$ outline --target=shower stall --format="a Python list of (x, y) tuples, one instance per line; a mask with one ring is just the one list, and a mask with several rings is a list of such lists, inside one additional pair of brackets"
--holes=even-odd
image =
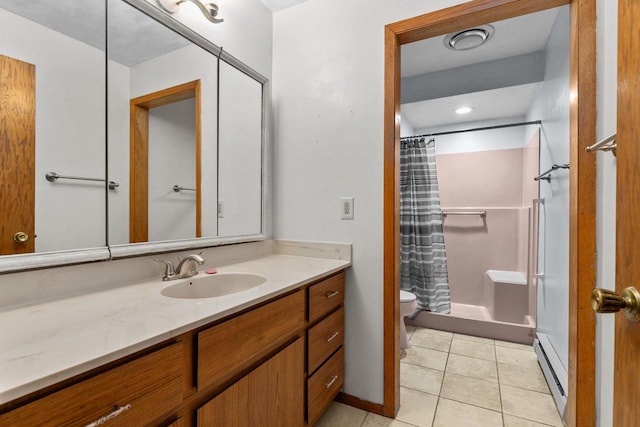
[[(538, 182), (535, 178), (539, 175), (539, 121), (496, 126), (463, 136), (446, 132), (436, 133), (436, 164), (441, 204), (451, 300), (451, 314), (421, 311), (409, 322), (421, 326), (461, 333), (529, 344), (533, 343), (536, 326), (536, 281), (531, 278), (537, 274), (537, 214), (539, 209)], [(474, 143), (463, 143), (465, 139)]]

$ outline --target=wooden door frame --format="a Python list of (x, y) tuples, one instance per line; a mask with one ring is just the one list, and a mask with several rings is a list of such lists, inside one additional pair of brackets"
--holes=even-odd
[(148, 242), (148, 155), (149, 133), (149, 110), (188, 99), (195, 98), (195, 139), (196, 163), (195, 167), (196, 175), (196, 237), (202, 237), (201, 227), (201, 80), (196, 80), (137, 97), (130, 100), (130, 218), (130, 243)]
[[(640, 255), (638, 248), (637, 236), (640, 231), (637, 210), (639, 201), (640, 175), (637, 164), (640, 157), (638, 142), (640, 135), (637, 120), (640, 110), (637, 99), (640, 95), (640, 61), (637, 56), (640, 43), (637, 37), (637, 20), (640, 15), (640, 4), (635, 0), (618, 0), (617, 77), (616, 125), (617, 163), (616, 189), (615, 290), (619, 295), (627, 287), (639, 288), (640, 267), (637, 262)], [(615, 320), (615, 329), (613, 413), (613, 426), (636, 426), (640, 417), (640, 409), (635, 401), (639, 388), (637, 378), (637, 362), (640, 358), (640, 330), (638, 324), (631, 321), (621, 314), (617, 314)]]
[(401, 45), (467, 28), (569, 4), (571, 17), (570, 44), (570, 181), (569, 334), (569, 385), (566, 418), (569, 426), (595, 426), (595, 316), (590, 307), (590, 293), (596, 282), (596, 241), (595, 232), (596, 200), (595, 179), (596, 169), (595, 156), (586, 153), (585, 148), (595, 142), (596, 101), (596, 0), (476, 0), (466, 3), (390, 24), (385, 27), (384, 166), (384, 291), (383, 295), (384, 349), (384, 392), (383, 415), (394, 417), (399, 407), (399, 359), (400, 355), (399, 338), (400, 235), (399, 229), (400, 51)]

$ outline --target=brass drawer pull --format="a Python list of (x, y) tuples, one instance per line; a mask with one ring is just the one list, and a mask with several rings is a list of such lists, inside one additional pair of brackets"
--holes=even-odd
[(327, 298), (332, 298), (338, 295), (339, 295), (340, 292), (336, 290), (336, 291), (331, 292), (327, 294), (326, 295)]
[(122, 413), (130, 409), (131, 409), (131, 404), (125, 405), (120, 407), (116, 407), (114, 411), (107, 415), (102, 417), (97, 420), (86, 425), (85, 427), (96, 427), (102, 425), (108, 421), (118, 416)]
[(332, 376), (329, 382), (325, 384), (326, 388), (328, 389), (337, 381), (338, 377), (339, 376)]
[(337, 331), (335, 332), (325, 341), (330, 342), (334, 339), (339, 335), (339, 332)]

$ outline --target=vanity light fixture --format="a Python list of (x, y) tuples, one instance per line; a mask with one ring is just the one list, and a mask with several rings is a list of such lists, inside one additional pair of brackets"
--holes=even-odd
[(456, 114), (461, 114), (459, 115), (467, 114), (473, 111), (473, 108), (468, 106), (464, 106), (457, 108), (455, 111)]
[(157, 0), (158, 5), (165, 11), (168, 13), (173, 14), (178, 11), (181, 4), (188, 2), (195, 4), (208, 20), (213, 23), (222, 23), (224, 20), (220, 18), (216, 18), (219, 12), (219, 8), (217, 4), (213, 3), (204, 3), (199, 0)]
[(489, 25), (484, 25), (460, 31), (451, 33), (445, 37), (443, 42), (445, 47), (451, 50), (455, 50), (462, 51), (476, 48), (488, 42), (493, 37), (495, 30), (493, 26)]

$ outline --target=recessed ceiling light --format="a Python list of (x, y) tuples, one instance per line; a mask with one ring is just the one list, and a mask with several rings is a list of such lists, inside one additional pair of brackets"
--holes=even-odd
[(456, 109), (455, 112), (457, 114), (467, 114), (473, 111), (473, 109), (472, 107), (464, 106)]
[(488, 42), (493, 37), (495, 30), (491, 25), (484, 25), (482, 26), (476, 27), (448, 34), (444, 39), (444, 46), (449, 49), (454, 50), (468, 50), (476, 48)]

